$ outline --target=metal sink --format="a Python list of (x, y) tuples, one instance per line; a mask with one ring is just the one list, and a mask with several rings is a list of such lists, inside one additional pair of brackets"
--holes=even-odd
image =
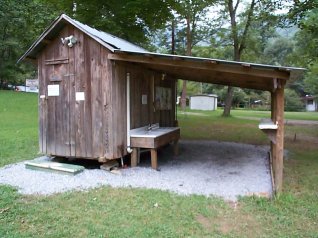
[(130, 136), (133, 137), (142, 137), (155, 138), (171, 132), (175, 131), (179, 129), (179, 127), (159, 127), (159, 124), (155, 126), (152, 129), (148, 130), (148, 126), (144, 127), (142, 127), (130, 130)]

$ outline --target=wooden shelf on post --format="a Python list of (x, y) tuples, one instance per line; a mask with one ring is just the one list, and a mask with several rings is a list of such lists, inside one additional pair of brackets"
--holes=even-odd
[(268, 137), (272, 142), (272, 143), (276, 144), (276, 133), (278, 128), (278, 124), (276, 122), (276, 124), (270, 119), (261, 119), (259, 126), (259, 129), (263, 131)]

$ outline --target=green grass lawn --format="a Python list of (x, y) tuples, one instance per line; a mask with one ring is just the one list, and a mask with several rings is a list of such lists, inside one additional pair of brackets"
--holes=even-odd
[[(18, 194), (14, 188), (6, 186), (0, 186), (0, 237), (186, 237), (318, 237), (318, 126), (286, 126), (286, 147), (289, 151), (288, 158), (285, 162), (284, 185), (284, 192), (273, 201), (255, 197), (243, 198), (236, 204), (216, 198), (209, 198), (202, 196), (181, 196), (166, 192), (156, 190), (136, 189), (129, 188), (119, 189), (104, 187), (84, 192), (71, 192), (50, 196), (25, 196)], [(37, 133), (37, 95), (11, 92), (0, 91), (0, 166), (36, 157), (38, 152)], [(179, 114), (178, 118), (182, 133), (182, 138), (191, 139), (203, 139), (240, 142), (256, 144), (267, 144), (268, 140), (257, 128), (257, 121), (243, 119), (236, 116), (250, 117), (254, 112), (250, 111), (233, 111), (234, 116), (226, 119), (220, 117), (220, 111), (209, 113), (196, 115), (190, 114)], [(297, 113), (291, 114), (294, 119), (315, 120), (315, 114)], [(260, 112), (255, 112), (259, 117), (263, 117)], [(155, 203), (160, 205), (154, 208)]]
[[(241, 118), (239, 117), (248, 118), (260, 118), (270, 118), (271, 113), (269, 112), (271, 111), (259, 111), (240, 109), (232, 109), (231, 112), (231, 116), (235, 118)], [(285, 112), (284, 115), (286, 120), (303, 120), (318, 121), (318, 112)], [(221, 116), (223, 112), (223, 108), (219, 108), (215, 111), (207, 111), (193, 110), (189, 110), (189, 108), (187, 108), (184, 114), (189, 113), (197, 113), (203, 115), (214, 117), (216, 117)], [(179, 108), (179, 114), (183, 115), (183, 110), (182, 112)]]

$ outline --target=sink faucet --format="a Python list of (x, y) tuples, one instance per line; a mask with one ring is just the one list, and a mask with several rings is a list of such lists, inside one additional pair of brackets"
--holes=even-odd
[(153, 129), (157, 126), (156, 124), (152, 124), (150, 123), (147, 128), (147, 131), (151, 131)]
[(153, 125), (150, 123), (147, 128), (147, 132), (148, 131), (152, 130)]

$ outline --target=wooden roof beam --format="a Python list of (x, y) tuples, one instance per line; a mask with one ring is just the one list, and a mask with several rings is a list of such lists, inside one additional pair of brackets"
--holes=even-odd
[(153, 56), (155, 57), (150, 58), (143, 55), (139, 56), (126, 54), (109, 54), (108, 57), (110, 60), (121, 61), (133, 62), (145, 64), (149, 64), (169, 66), (181, 68), (186, 68), (207, 70), (237, 74), (249, 75), (259, 77), (288, 79), (289, 77), (289, 72), (285, 72), (277, 70), (261, 69), (250, 67), (243, 67), (240, 65), (235, 65), (215, 64), (210, 62), (208, 63), (204, 61), (177, 60), (173, 60), (173, 58), (164, 58)]

